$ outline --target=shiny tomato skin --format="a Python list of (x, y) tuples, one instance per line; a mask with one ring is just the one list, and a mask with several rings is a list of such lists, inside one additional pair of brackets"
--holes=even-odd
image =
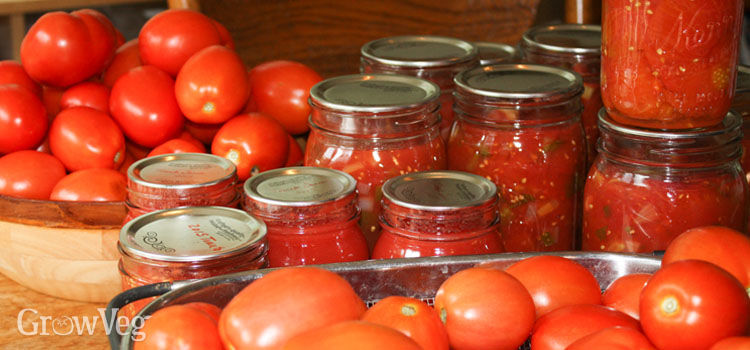
[(106, 86), (102, 84), (94, 82), (82, 82), (68, 88), (61, 96), (60, 105), (62, 109), (78, 106), (90, 107), (96, 109), (105, 113), (109, 113), (109, 101), (110, 89)]
[(127, 194), (127, 180), (126, 176), (117, 170), (113, 169), (95, 168), (90, 168), (72, 172), (59, 180), (53, 189), (50, 195), (50, 200), (65, 201), (125, 201)]
[(396, 330), (383, 325), (360, 321), (344, 321), (317, 329), (311, 330), (295, 336), (285, 343), (281, 350), (406, 350), (418, 350), (423, 349), (413, 340)]
[(214, 45), (205, 48), (196, 53), (187, 60), (178, 74), (175, 83), (175, 94), (181, 110), (187, 119), (195, 123), (208, 124), (215, 124), (222, 123), (239, 113), (246, 104), (250, 91), (245, 67), (239, 55), (231, 49), (220, 45)]
[(723, 339), (715, 343), (709, 350), (750, 350), (750, 336), (738, 336), (736, 337), (731, 337)]
[(154, 65), (175, 78), (183, 65), (193, 54), (208, 46), (221, 44), (221, 37), (216, 27), (208, 17), (196, 11), (184, 9), (170, 9), (159, 13), (147, 21), (141, 29), (138, 38), (138, 44), (142, 62), (146, 65)]
[[(56, 183), (66, 175), (65, 169), (61, 161), (49, 154), (31, 150), (22, 150), (0, 157), (0, 194), (21, 198), (45, 200), (49, 199), (50, 194)], [(44, 168), (44, 172), (39, 170)]]
[(612, 282), (602, 294), (602, 304), (627, 314), (635, 319), (639, 319), (639, 312), (640, 294), (643, 288), (652, 275), (644, 273), (635, 273), (622, 276)]
[(31, 149), (40, 144), (44, 138), (48, 125), (48, 119), (44, 106), (38, 96), (18, 85), (0, 85), (0, 154), (5, 154), (20, 150)]
[(2, 60), (0, 63), (0, 85), (15, 84), (25, 88), (36, 95), (41, 98), (42, 94), (42, 89), (40, 85), (30, 77), (21, 64), (12, 60)]
[(656, 272), (643, 289), (640, 299), (640, 319), (644, 332), (656, 347), (662, 350), (680, 350), (707, 349), (722, 338), (745, 335), (750, 325), (750, 299), (740, 282), (728, 272), (709, 262), (698, 260), (681, 260), (666, 265)]
[(531, 348), (535, 350), (563, 350), (569, 345), (583, 337), (606, 328), (620, 326), (640, 330), (638, 321), (621, 312), (601, 305), (587, 304), (578, 304), (561, 307), (550, 312), (539, 318), (536, 323), (531, 338)]
[(65, 166), (70, 172), (90, 168), (103, 168), (116, 169), (124, 162), (125, 152), (125, 140), (122, 133), (115, 122), (106, 113), (87, 107), (72, 107), (61, 111), (53, 121), (49, 133), (51, 151)]
[(122, 129), (124, 134), (136, 144), (151, 148), (177, 136), (183, 129), (184, 119), (177, 103), (174, 91), (174, 81), (168, 74), (153, 66), (140, 66), (129, 71), (118, 79), (111, 91), (109, 104), (112, 117)]
[(113, 86), (119, 77), (126, 73), (131, 69), (142, 65), (138, 48), (138, 39), (132, 39), (119, 47), (115, 52), (113, 59), (105, 70), (102, 75), (102, 83), (110, 88)]
[(400, 331), (408, 336), (420, 345), (423, 350), (449, 350), (448, 335), (437, 311), (419, 299), (401, 296), (389, 296), (380, 300), (367, 310), (361, 320), (386, 326)]
[(625, 327), (611, 327), (596, 332), (579, 339), (567, 347), (566, 350), (591, 350), (595, 349), (604, 350), (657, 350), (644, 334), (637, 330)]
[(85, 8), (79, 10), (73, 11), (69, 14), (79, 17), (89, 29), (91, 36), (92, 42), (89, 43), (88, 54), (94, 62), (98, 64), (94, 69), (94, 73), (100, 73), (106, 68), (111, 61), (118, 46), (118, 40), (117, 36), (118, 32), (108, 18), (100, 12), (89, 8)]
[(209, 315), (203, 311), (196, 308), (184, 305), (171, 305), (158, 310), (149, 318), (145, 320), (144, 325), (140, 331), (143, 337), (133, 342), (135, 350), (165, 350), (169, 349), (192, 350), (223, 350), (216, 325)]
[(148, 153), (147, 157), (158, 155), (166, 154), (179, 153), (205, 153), (205, 147), (201, 148), (197, 146), (193, 142), (183, 139), (178, 138), (169, 140), (162, 144), (154, 148)]
[(315, 267), (289, 267), (272, 271), (261, 278), (251, 283), (236, 295), (223, 309), (219, 322), (219, 329), (222, 340), (226, 348), (239, 350), (248, 349), (279, 349), (289, 338), (306, 331), (344, 321), (359, 319), (365, 311), (366, 306), (346, 280), (333, 272)]

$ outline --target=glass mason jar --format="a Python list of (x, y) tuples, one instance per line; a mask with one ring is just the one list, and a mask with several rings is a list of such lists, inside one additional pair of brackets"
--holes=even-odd
[(264, 221), (267, 225), (269, 246), (268, 252), (269, 266), (274, 267), (343, 262), (365, 260), (369, 258), (369, 250), (363, 234), (359, 226), (360, 211), (357, 205), (356, 182), (349, 174), (334, 169), (309, 167), (290, 167), (266, 171), (250, 178), (245, 183), (245, 210)]
[(708, 225), (721, 225), (744, 232), (747, 220), (748, 186), (739, 163), (742, 119), (736, 114), (730, 112), (721, 124), (712, 127), (683, 131), (653, 131), (627, 126), (617, 122), (602, 109), (599, 116), (599, 126), (601, 133), (598, 158), (589, 173), (584, 192), (583, 231), (582, 249), (623, 252), (649, 252), (665, 249), (676, 235), (694, 227)]
[(380, 210), (381, 186), (389, 178), (412, 172), (445, 168), (445, 145), (439, 133), (440, 116), (438, 99), (439, 89), (434, 83), (411, 76), (375, 74), (371, 75), (346, 75), (325, 80), (312, 87), (310, 93), (311, 115), (309, 121), (311, 130), (307, 141), (304, 164), (308, 166), (332, 168), (348, 173), (357, 181), (358, 204), (362, 212), (360, 223), (371, 250), (379, 234), (377, 219)]
[(373, 251), (373, 259), (411, 257), (463, 255), (497, 253), (503, 251), (498, 228), (499, 222), (497, 188), (492, 182), (480, 176), (463, 172), (442, 170), (413, 173), (390, 179), (383, 185), (382, 211), (379, 222), (382, 228), (381, 235)]
[(510, 252), (568, 250), (574, 248), (580, 213), (580, 195), (584, 180), (585, 150), (584, 132), (580, 122), (582, 79), (577, 73), (557, 67), (527, 64), (487, 66), (463, 72), (456, 77), (456, 121), (448, 145), (448, 168), (477, 174), (491, 180), (497, 185), (500, 198), (501, 232), (505, 250)]
[(477, 49), (472, 43), (454, 38), (438, 36), (396, 36), (374, 40), (363, 45), (361, 49), (361, 73), (393, 73), (414, 76), (431, 81), (439, 86), (441, 93), (440, 99), (442, 120), (441, 125), (441, 134), (446, 141), (454, 119), (452, 92), (455, 86), (453, 80), (454, 76), (461, 71), (478, 65)]
[(746, 179), (750, 184), (750, 67), (739, 65), (737, 71), (736, 92), (732, 104), (731, 109), (740, 115), (743, 120), (742, 133), (743, 131), (743, 137), (741, 142), (742, 146), (742, 156), (740, 162), (745, 174)]
[(641, 1), (623, 0), (603, 0), (602, 34), (602, 100), (611, 118), (621, 124), (656, 129), (687, 129), (713, 126), (721, 123), (728, 112), (735, 89), (735, 81), (743, 11), (743, 0), (714, 0), (692, 1), (660, 0)]
[(602, 106), (600, 83), (601, 49), (601, 27), (596, 25), (574, 24), (563, 24), (565, 25), (541, 26), (532, 28), (523, 34), (520, 46), (524, 60), (528, 62), (563, 67), (574, 71), (582, 76), (584, 89), (582, 96), (583, 108), (581, 119), (585, 133), (587, 149), (587, 168), (592, 164), (596, 154), (596, 142), (599, 136), (597, 125), (597, 115)]
[(504, 43), (486, 42), (473, 42), (477, 49), (478, 64), (483, 66), (504, 63), (512, 63), (518, 61), (518, 50), (513, 46)]

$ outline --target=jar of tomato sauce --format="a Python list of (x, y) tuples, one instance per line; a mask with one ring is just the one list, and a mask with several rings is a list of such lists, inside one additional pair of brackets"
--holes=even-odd
[(523, 34), (520, 47), (525, 61), (538, 64), (543, 64), (563, 67), (574, 71), (582, 76), (584, 89), (582, 96), (583, 108), (581, 119), (585, 133), (587, 149), (587, 165), (592, 164), (596, 154), (596, 142), (599, 136), (597, 125), (597, 115), (602, 106), (600, 83), (601, 49), (601, 27), (596, 25), (580, 24), (562, 24), (564, 25), (542, 26), (532, 28)]
[(245, 183), (245, 209), (267, 223), (269, 247), (268, 253), (269, 267), (275, 267), (365, 260), (369, 258), (369, 250), (363, 234), (359, 226), (360, 211), (357, 205), (356, 182), (352, 176), (341, 171), (326, 168), (306, 167), (290, 167), (266, 171), (250, 178)]
[(706, 127), (720, 124), (729, 110), (734, 92), (743, 10), (743, 0), (703, 0), (699, 1), (667, 0), (634, 1), (629, 0), (603, 0), (602, 37), (602, 100), (611, 118), (621, 124), (656, 129), (686, 129)]
[(742, 146), (742, 155), (740, 163), (745, 173), (746, 179), (750, 184), (750, 67), (741, 65), (737, 69), (736, 91), (732, 103), (731, 109), (740, 115), (743, 120), (742, 133), (743, 131)]
[(477, 56), (479, 65), (490, 65), (504, 63), (512, 63), (517, 61), (519, 54), (517, 49), (513, 46), (504, 43), (490, 42), (473, 42), (477, 49)]
[(456, 121), (448, 145), (448, 168), (477, 174), (493, 181), (498, 186), (501, 221), (500, 228), (505, 250), (510, 252), (568, 250), (574, 248), (580, 213), (580, 191), (583, 187), (585, 159), (584, 133), (580, 122), (582, 79), (577, 73), (562, 68), (532, 64), (518, 65), (508, 64), (481, 67), (460, 73), (456, 78)]
[(433, 82), (440, 87), (441, 94), (440, 99), (442, 120), (441, 125), (441, 134), (446, 141), (454, 120), (452, 94), (454, 87), (453, 78), (458, 72), (478, 65), (477, 49), (472, 43), (451, 37), (433, 36), (397, 36), (378, 39), (367, 43), (361, 47), (361, 73), (390, 73), (401, 74), (419, 77)]
[(742, 119), (737, 114), (729, 113), (720, 125), (685, 131), (655, 131), (627, 126), (617, 122), (602, 109), (599, 116), (599, 126), (601, 133), (598, 158), (589, 173), (584, 192), (583, 231), (583, 250), (595, 250), (625, 252), (649, 252), (665, 249), (675, 236), (691, 228), (708, 225), (721, 225), (744, 232), (747, 222), (748, 186), (739, 163)]
[(382, 196), (381, 186), (389, 178), (412, 172), (445, 168), (445, 145), (439, 133), (439, 88), (434, 83), (415, 77), (390, 74), (348, 75), (325, 80), (312, 87), (310, 93), (311, 115), (309, 121), (311, 128), (306, 147), (304, 165), (337, 169), (352, 175), (357, 182), (358, 204), (362, 211), (360, 225), (371, 249), (380, 233), (377, 219), (380, 209), (379, 203)]
[(400, 176), (390, 179), (383, 185), (382, 211), (379, 222), (382, 228), (381, 235), (372, 253), (374, 259), (432, 256), (444, 256), (497, 253), (503, 251), (499, 233), (499, 221), (497, 189), (494, 183), (480, 176), (463, 172), (443, 170), (419, 172)]
[[(120, 231), (118, 247), (121, 257), (119, 265), (123, 290), (154, 283), (172, 281), (206, 278), (234, 272), (264, 268), (268, 266), (267, 253), (266, 224), (242, 210), (224, 207), (213, 206), (211, 207), (183, 207), (150, 212), (127, 222)], [(154, 298), (141, 300), (130, 304), (122, 311), (132, 316)]]

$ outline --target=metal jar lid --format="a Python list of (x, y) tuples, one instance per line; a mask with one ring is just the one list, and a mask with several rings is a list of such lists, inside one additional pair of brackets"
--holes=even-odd
[(395, 36), (372, 40), (361, 47), (361, 57), (386, 65), (421, 68), (430, 67), (448, 66), (474, 60), (477, 54), (477, 49), (472, 43), (454, 38), (438, 36)]
[(236, 176), (236, 166), (232, 162), (225, 158), (210, 154), (200, 153), (177, 153), (154, 156), (135, 161), (128, 169), (128, 180), (138, 186), (152, 188), (185, 188), (202, 187), (234, 180)]
[(467, 93), (491, 98), (508, 99), (531, 99), (548, 98), (554, 96), (558, 96), (562, 98), (569, 98), (583, 91), (583, 83), (580, 75), (567, 69), (543, 65), (527, 64), (502, 64), (479, 67), (459, 73), (455, 79), (458, 93)]
[(250, 178), (244, 184), (244, 192), (251, 200), (263, 203), (282, 206), (309, 206), (334, 201), (345, 197), (355, 192), (356, 181), (352, 176), (344, 172), (332, 169), (315, 167), (289, 167), (266, 171)]
[(497, 189), (495, 184), (487, 179), (478, 175), (459, 171), (437, 170), (412, 173), (403, 175), (387, 180), (382, 187), (383, 197), (397, 205), (408, 208), (427, 211), (440, 211), (453, 210), (480, 206), (490, 201), (497, 200)]
[(536, 51), (543, 51), (557, 53), (598, 56), (601, 52), (601, 26), (584, 24), (565, 24), (561, 25), (542, 26), (531, 28), (522, 35), (521, 46), (523, 50)]
[(264, 222), (241, 210), (231, 208), (211, 206), (212, 207), (186, 207), (161, 210), (142, 215), (126, 223), (120, 231), (119, 246), (122, 253), (132, 257), (168, 262), (196, 262), (220, 259), (241, 254), (253, 250), (264, 240), (266, 233), (266, 226)]
[(478, 50), (478, 57), (480, 65), (487, 65), (503, 63), (509, 63), (514, 61), (518, 53), (516, 48), (508, 44), (491, 42), (474, 42), (474, 44)]
[(437, 101), (440, 94), (440, 89), (436, 84), (423, 79), (410, 76), (390, 74), (357, 74), (336, 77), (324, 80), (313, 86), (310, 91), (311, 104), (342, 112), (356, 112), (379, 113), (419, 107)]

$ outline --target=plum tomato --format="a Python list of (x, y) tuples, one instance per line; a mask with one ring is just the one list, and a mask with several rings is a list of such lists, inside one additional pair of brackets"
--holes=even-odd
[(48, 127), (48, 118), (43, 104), (37, 95), (18, 85), (12, 84), (10, 85), (0, 85), (0, 154), (10, 153), (15, 151), (34, 148), (40, 144), (44, 138)]
[(113, 86), (119, 77), (126, 73), (131, 69), (142, 65), (138, 48), (138, 39), (133, 39), (120, 46), (115, 52), (115, 54), (111, 62), (102, 75), (102, 83), (110, 88)]
[(12, 60), (2, 60), (0, 63), (0, 85), (15, 84), (25, 88), (36, 95), (41, 98), (42, 94), (42, 89), (40, 85), (31, 78), (20, 63)]
[(566, 350), (592, 350), (596, 349), (605, 350), (658, 350), (650, 342), (646, 336), (638, 330), (626, 327), (613, 327), (606, 328), (579, 339), (567, 347)]
[(122, 133), (116, 124), (107, 114), (89, 107), (74, 107), (63, 110), (54, 119), (49, 132), (50, 148), (52, 152), (65, 166), (69, 171), (73, 171), (90, 168), (103, 168), (116, 169), (124, 162), (125, 152), (125, 141)]
[(235, 43), (230, 33), (226, 27), (221, 23), (213, 19), (210, 19), (215, 26), (218, 32), (221, 39), (221, 45), (222, 45), (230, 49), (235, 49)]
[(205, 145), (211, 145), (214, 137), (223, 124), (202, 124), (194, 123), (186, 119), (185, 130), (196, 139)]
[(60, 102), (65, 89), (57, 87), (49, 86), (42, 86), (42, 101), (47, 113), (48, 119), (51, 121), (61, 110), (61, 106)]
[(105, 113), (109, 113), (109, 101), (110, 89), (106, 86), (102, 84), (94, 82), (82, 82), (68, 88), (61, 96), (60, 105), (62, 109), (78, 106), (90, 107), (96, 109)]
[(638, 321), (619, 311), (601, 305), (587, 304), (579, 304), (560, 307), (540, 317), (534, 326), (531, 338), (531, 348), (535, 350), (563, 350), (572, 343), (588, 335), (603, 329), (618, 326), (641, 330)]
[(140, 335), (135, 338), (133, 349), (138, 350), (165, 350), (170, 349), (193, 350), (223, 350), (222, 344), (218, 334), (217, 326), (210, 315), (198, 308), (185, 305), (171, 305), (158, 310), (149, 318), (145, 320), (143, 328), (139, 330)]
[(182, 132), (177, 138), (187, 141), (191, 143), (196, 147), (201, 150), (202, 154), (206, 152), (206, 148), (204, 144), (190, 133), (186, 130), (183, 130)]
[(413, 340), (402, 333), (392, 328), (378, 324), (362, 321), (346, 321), (311, 330), (295, 336), (288, 340), (281, 349), (286, 350), (400, 350), (418, 350), (423, 349)]
[(0, 194), (21, 198), (45, 200), (49, 199), (50, 194), (56, 183), (66, 175), (65, 169), (61, 161), (49, 154), (31, 150), (22, 150), (0, 157)]
[(148, 153), (147, 157), (165, 154), (180, 153), (205, 153), (205, 147), (201, 145), (201, 147), (196, 146), (196, 144), (190, 141), (183, 139), (179, 138), (175, 138), (167, 141), (164, 143), (154, 148)]
[(710, 350), (750, 350), (750, 336), (739, 336), (733, 337), (725, 338), (713, 344)]
[(60, 179), (53, 189), (49, 197), (51, 200), (64, 201), (125, 201), (127, 194), (127, 177), (116, 169), (93, 168), (75, 171)]
[(216, 305), (205, 302), (189, 302), (191, 303), (181, 304), (184, 306), (194, 308), (200, 310), (204, 312), (211, 318), (214, 323), (218, 325), (218, 321), (221, 313), (221, 309)]
[(286, 167), (293, 166), (302, 166), (304, 158), (304, 153), (300, 145), (295, 138), (288, 134), (289, 140), (289, 150), (286, 163), (285, 164)]
[(400, 331), (414, 340), (425, 350), (449, 350), (448, 336), (444, 326), (435, 309), (418, 299), (401, 296), (389, 296), (380, 300), (367, 310), (361, 320), (390, 327)]
[(627, 314), (635, 319), (639, 319), (639, 311), (640, 295), (643, 288), (652, 275), (644, 273), (634, 273), (619, 277), (609, 285), (602, 295), (602, 304)]

